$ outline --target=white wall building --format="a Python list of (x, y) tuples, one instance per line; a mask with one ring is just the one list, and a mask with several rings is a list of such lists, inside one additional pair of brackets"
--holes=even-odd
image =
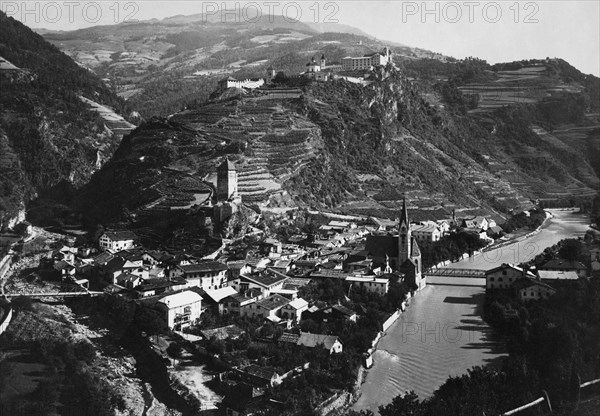
[(196, 321), (201, 315), (201, 296), (193, 291), (185, 291), (175, 294), (166, 296), (158, 300), (160, 306), (166, 314), (167, 323), (170, 329), (180, 329), (190, 325)]
[(528, 271), (526, 272), (521, 268), (511, 264), (502, 264), (502, 265), (486, 272), (486, 289), (510, 289), (512, 285), (516, 280), (527, 277), (528, 278), (535, 278), (534, 274)]
[(355, 287), (364, 287), (367, 291), (377, 293), (381, 295), (387, 294), (389, 287), (389, 279), (384, 278), (380, 278), (373, 276), (348, 276), (345, 280)]
[(101, 236), (99, 240), (99, 245), (101, 249), (106, 250), (117, 251), (129, 249), (135, 247), (135, 242), (137, 238), (136, 234), (130, 231), (105, 231)]

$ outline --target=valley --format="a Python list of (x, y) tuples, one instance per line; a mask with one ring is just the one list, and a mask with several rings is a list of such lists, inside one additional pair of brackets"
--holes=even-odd
[[(600, 375), (599, 337), (600, 78), (583, 73), (559, 57), (491, 64), (474, 56), (461, 59), (377, 38), (346, 24), (304, 22), (279, 16), (263, 16), (254, 22), (221, 20), (215, 15), (184, 15), (68, 30), (31, 29), (0, 11), (0, 289), (0, 413), (169, 416), (209, 414), (396, 416), (500, 414), (534, 399), (539, 391), (548, 391), (560, 416), (579, 404), (582, 383)], [(469, 339), (431, 343), (421, 336), (406, 340), (406, 327), (416, 324), (468, 332)], [(465, 270), (486, 279), (438, 276), (445, 269)], [(581, 213), (551, 210), (575, 206)]]

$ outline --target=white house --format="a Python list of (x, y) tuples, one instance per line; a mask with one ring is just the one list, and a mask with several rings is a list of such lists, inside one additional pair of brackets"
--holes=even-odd
[(160, 307), (164, 310), (169, 328), (177, 330), (190, 325), (196, 321), (201, 316), (201, 296), (193, 291), (186, 291), (166, 296), (158, 300)]
[(223, 287), (227, 280), (227, 273), (228, 267), (224, 263), (213, 261), (204, 261), (196, 264), (182, 265), (177, 266), (169, 271), (169, 278), (182, 278), (186, 279), (188, 283), (188, 287), (199, 287), (206, 290), (211, 289), (217, 289)]
[(521, 268), (511, 264), (502, 264), (502, 265), (485, 272), (486, 280), (486, 289), (510, 289), (512, 285), (515, 281), (524, 277), (535, 278), (534, 274)]
[(552, 296), (557, 291), (547, 284), (541, 282), (534, 279), (527, 279), (523, 284), (519, 285), (518, 292), (520, 300), (523, 301), (546, 299)]
[(348, 276), (345, 280), (350, 283), (354, 287), (364, 287), (367, 291), (377, 293), (383, 295), (387, 294), (389, 287), (389, 279), (372, 276)]
[(130, 231), (124, 230), (126, 231), (107, 231), (102, 234), (99, 240), (99, 244), (100, 248), (106, 250), (117, 251), (129, 249), (135, 247), (135, 242), (137, 238), (136, 234)]
[(284, 319), (290, 319), (298, 323), (300, 322), (302, 313), (308, 309), (308, 302), (302, 298), (297, 298), (283, 307), (281, 310), (281, 317)]
[(261, 317), (277, 323), (282, 319), (278, 316), (282, 315), (280, 311), (285, 305), (290, 304), (290, 300), (278, 294), (275, 294), (244, 306), (240, 308), (240, 316)]
[(442, 233), (441, 229), (436, 223), (432, 222), (426, 222), (419, 224), (411, 224), (411, 231), (412, 235), (416, 238), (418, 243), (433, 242), (439, 241), (441, 239)]

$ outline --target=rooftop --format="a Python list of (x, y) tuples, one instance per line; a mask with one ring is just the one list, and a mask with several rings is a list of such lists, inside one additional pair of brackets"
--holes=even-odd
[(323, 344), (326, 349), (330, 349), (338, 340), (338, 336), (330, 335), (314, 334), (307, 332), (302, 332), (297, 342), (297, 345), (301, 345), (306, 347), (313, 348), (319, 345)]
[(227, 296), (232, 296), (238, 293), (233, 287), (229, 286), (223, 288), (212, 290), (205, 290), (205, 295), (215, 302), (221, 302), (223, 299), (229, 297)]
[(113, 241), (119, 241), (134, 240), (138, 238), (136, 234), (134, 232), (127, 230), (122, 230), (120, 231), (106, 231), (102, 234), (105, 235)]
[(157, 301), (166, 305), (170, 308), (175, 308), (187, 305), (198, 302), (201, 302), (201, 296), (193, 291), (185, 291), (175, 294), (166, 296)]
[(204, 261), (196, 264), (184, 265), (178, 267), (185, 273), (209, 272), (216, 271), (221, 271), (228, 270), (228, 266), (220, 262), (214, 261)]
[(538, 270), (537, 273), (540, 279), (545, 280), (578, 280), (579, 278), (576, 271), (564, 271), (542, 270)]
[(280, 308), (290, 303), (290, 300), (278, 294), (275, 294), (263, 299), (256, 302), (256, 305), (264, 309), (269, 310), (275, 310)]
[(308, 306), (308, 302), (302, 298), (298, 298), (287, 304), (290, 306), (295, 309), (301, 309)]
[(240, 275), (242, 279), (248, 280), (257, 284), (264, 287), (270, 287), (277, 284), (282, 283), (288, 279), (289, 277), (280, 273), (269, 270), (269, 272), (265, 272), (260, 274)]

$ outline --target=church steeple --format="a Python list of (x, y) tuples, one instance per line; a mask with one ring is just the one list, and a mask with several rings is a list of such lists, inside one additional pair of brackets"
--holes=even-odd
[(398, 225), (398, 257), (399, 265), (401, 265), (405, 262), (410, 258), (412, 252), (411, 248), (412, 244), (412, 239), (410, 227), (406, 206), (406, 201), (405, 196), (403, 200), (402, 210)]
[(409, 229), (409, 223), (407, 211), (406, 206), (406, 198), (404, 195), (403, 200), (403, 202), (401, 216), (399, 222), (399, 227), (402, 227), (403, 224), (407, 224), (406, 225)]

